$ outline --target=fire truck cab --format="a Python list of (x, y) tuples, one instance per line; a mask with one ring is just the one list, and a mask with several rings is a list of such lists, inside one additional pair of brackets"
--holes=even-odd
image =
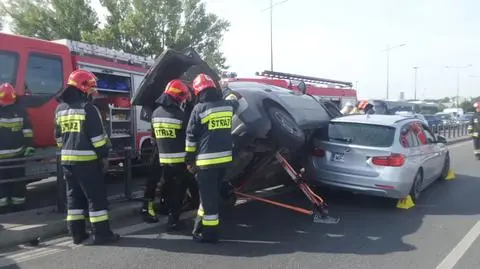
[[(97, 76), (99, 96), (94, 101), (101, 113), (105, 128), (112, 143), (111, 161), (123, 161), (125, 149), (130, 150), (134, 159), (142, 159), (142, 150), (148, 151), (151, 146), (150, 124), (140, 119), (140, 107), (130, 107), (130, 99), (133, 93), (139, 85), (153, 60), (143, 57), (96, 46), (68, 40), (47, 41), (23, 36), (0, 33), (0, 83), (10, 82), (16, 88), (19, 104), (26, 109), (33, 126), (34, 138), (34, 144), (37, 158), (51, 159), (57, 150), (54, 135), (54, 112), (58, 104), (56, 96), (65, 86), (66, 79), (71, 72), (76, 69), (83, 69), (91, 71)], [(56, 169), (55, 164), (43, 165), (27, 165), (26, 174), (29, 175), (55, 173)]]

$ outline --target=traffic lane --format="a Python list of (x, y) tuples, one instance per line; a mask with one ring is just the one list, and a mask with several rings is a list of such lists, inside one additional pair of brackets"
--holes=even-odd
[[(312, 224), (310, 217), (301, 215), (279, 208), (253, 202), (238, 206), (230, 217), (223, 218), (223, 242), (218, 246), (201, 245), (193, 243), (188, 235), (165, 235), (160, 228), (147, 229), (124, 238), (114, 247), (83, 247), (30, 261), (18, 264), (21, 268), (69, 268), (85, 268), (91, 266), (103, 268), (241, 268), (249, 267), (276, 268), (379, 268), (403, 268), (408, 265), (417, 268), (435, 268), (478, 219), (478, 195), (473, 195), (478, 188), (478, 178), (460, 174), (456, 162), (453, 168), (457, 170), (458, 175), (456, 180), (437, 184), (426, 190), (418, 206), (412, 210), (404, 211), (392, 209), (392, 204), (382, 199), (331, 192), (325, 193), (331, 206), (331, 212), (343, 220), (337, 225)], [(299, 192), (280, 196), (275, 199), (309, 206)], [(461, 151), (469, 150), (465, 145), (451, 148), (452, 154), (466, 155)], [(471, 166), (477, 163), (471, 158), (466, 158), (461, 164), (469, 161)]]
[[(473, 213), (471, 201), (461, 194), (450, 190), (473, 188), (472, 181), (479, 181), (459, 175), (458, 181), (447, 182), (436, 184), (425, 192), (426, 199), (418, 207), (408, 211), (392, 210), (391, 204), (383, 199), (356, 196), (343, 193), (329, 193), (332, 212), (343, 219), (338, 225), (313, 224), (310, 217), (267, 205), (254, 202), (238, 206), (230, 217), (223, 218), (223, 242), (216, 246), (196, 244), (185, 234), (170, 235), (164, 234), (160, 228), (147, 229), (125, 237), (116, 246), (102, 247), (83, 247), (19, 264), (20, 268), (85, 268), (93, 266), (100, 268), (246, 268), (254, 267), (263, 268), (402, 268), (409, 266), (416, 268), (435, 268), (438, 264), (464, 235), (478, 218)], [(297, 192), (276, 197), (276, 200), (298, 203), (303, 206), (308, 206), (302, 195)], [(456, 204), (465, 207), (465, 211), (457, 210)], [(448, 202), (448, 199), (455, 199), (455, 204)]]
[(469, 269), (480, 268), (480, 261), (479, 257), (480, 249), (480, 238), (477, 238), (472, 245), (467, 251), (465, 254), (455, 266), (454, 269)]
[(480, 163), (474, 156), (473, 152), (474, 148), (473, 145), (473, 141), (470, 140), (465, 142), (449, 146), (450, 150), (451, 157), (452, 163), (456, 170), (455, 172), (466, 175), (475, 176), (479, 176), (479, 171), (478, 166)]

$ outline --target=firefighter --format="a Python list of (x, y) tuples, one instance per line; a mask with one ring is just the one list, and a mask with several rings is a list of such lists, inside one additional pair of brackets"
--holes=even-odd
[(472, 136), (474, 145), (474, 154), (477, 159), (480, 160), (480, 138), (479, 134), (480, 130), (480, 101), (479, 103), (478, 101), (474, 103), (475, 112), (472, 117), (471, 121), (468, 127), (468, 131), (471, 136)]
[[(167, 229), (174, 230), (178, 228), (179, 218), (181, 210), (183, 199), (185, 195), (187, 184), (186, 185), (187, 177), (185, 159), (186, 155), (185, 148), (185, 128), (188, 121), (185, 111), (187, 104), (191, 99), (190, 92), (187, 86), (181, 80), (175, 79), (168, 83), (164, 92), (156, 102), (160, 105), (152, 114), (152, 128), (157, 145), (159, 158), (158, 159), (163, 171), (164, 185), (166, 204), (168, 208), (168, 214)], [(153, 209), (148, 211), (150, 216), (154, 214)], [(150, 201), (149, 205), (154, 202)]]
[[(0, 161), (28, 156), (32, 155), (34, 151), (33, 144), (33, 133), (30, 121), (25, 111), (16, 104), (16, 92), (12, 85), (5, 83), (0, 86)], [(0, 184), (0, 213), (5, 213), (9, 211), (19, 211), (25, 209), (26, 201), (26, 186), (25, 182), (16, 182)], [(11, 179), (20, 178), (25, 176), (25, 167), (3, 168), (1, 166), (18, 166), (23, 164), (17, 162), (0, 162), (0, 179)]]
[(223, 100), (221, 90), (217, 88), (212, 78), (204, 74), (199, 74), (193, 81), (193, 85), (194, 93), (197, 98), (197, 102), (191, 114), (186, 132), (187, 167), (191, 173), (196, 173), (200, 196), (200, 204), (194, 224), (193, 235), (193, 239), (200, 242), (216, 243), (219, 238), (219, 209), (220, 189), (228, 166), (233, 160), (232, 152), (233, 148), (232, 143), (231, 126), (233, 111), (239, 106), (234, 94), (229, 95), (234, 97), (233, 100)]
[(84, 70), (75, 70), (68, 77), (67, 86), (59, 97), (60, 103), (55, 112), (55, 119), (56, 123), (55, 136), (58, 145), (61, 149), (61, 162), (67, 185), (67, 223), (75, 244), (79, 244), (87, 240), (89, 236), (85, 229), (86, 214), (92, 226), (92, 238), (88, 244), (102, 244), (109, 243), (119, 240), (119, 235), (112, 232), (109, 222), (108, 203), (104, 178), (104, 172), (108, 165), (108, 154), (111, 147), (108, 137), (105, 132), (100, 114), (96, 107), (89, 102), (91, 95), (96, 93), (96, 78), (94, 74)]

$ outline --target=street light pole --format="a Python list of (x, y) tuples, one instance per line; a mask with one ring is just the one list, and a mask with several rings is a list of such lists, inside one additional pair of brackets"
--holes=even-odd
[(467, 64), (469, 65), (461, 66), (446, 66), (446, 68), (451, 69), (456, 69), (456, 88), (457, 86), (456, 93), (456, 106), (458, 109), (459, 105), (459, 101), (460, 85), (460, 69), (463, 69), (468, 68), (472, 66), (472, 64)]
[(414, 68), (413, 66), (414, 72), (414, 100), (417, 100), (417, 72), (418, 68), (416, 65)]
[(405, 46), (407, 44), (402, 44), (392, 47), (389, 46), (391, 45), (387, 45), (386, 50), (385, 49), (386, 53), (387, 62), (386, 71), (386, 99), (389, 99), (389, 74), (390, 56), (390, 51), (393, 49)]
[(270, 0), (270, 68), (273, 73), (273, 0)]
[(270, 3), (268, 8), (261, 10), (262, 12), (268, 10), (269, 10), (270, 16), (270, 70), (273, 71), (273, 28), (273, 8), (290, 0), (284, 0), (280, 2), (274, 3), (273, 0), (270, 0)]

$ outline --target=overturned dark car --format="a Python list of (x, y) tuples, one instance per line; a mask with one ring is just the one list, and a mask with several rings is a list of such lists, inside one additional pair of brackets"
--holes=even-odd
[[(327, 105), (302, 91), (296, 91), (265, 84), (253, 82), (228, 82), (228, 88), (241, 94), (240, 105), (232, 120), (232, 133), (234, 137), (234, 163), (226, 179), (235, 187), (243, 186), (245, 190), (252, 190), (291, 182), (284, 176), (278, 176), (278, 172), (285, 174), (276, 157), (276, 153), (281, 153), (295, 169), (300, 169), (302, 162), (312, 150), (312, 141), (314, 134), (329, 124), (329, 120), (342, 114), (336, 107)], [(180, 52), (169, 49), (165, 51), (157, 58), (155, 63), (150, 69), (132, 99), (132, 105), (142, 106), (142, 119), (148, 121), (152, 112), (156, 107), (155, 101), (162, 93), (167, 83), (172, 79), (180, 78), (189, 85), (197, 74), (204, 73), (212, 77), (220, 88), (220, 78), (199, 56), (195, 51), (190, 49)], [(298, 88), (306, 89), (304, 84)]]

